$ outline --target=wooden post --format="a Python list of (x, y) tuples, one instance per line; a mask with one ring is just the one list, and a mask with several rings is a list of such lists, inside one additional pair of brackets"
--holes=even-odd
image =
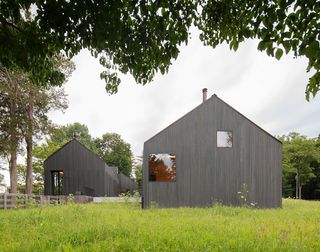
[(3, 196), (4, 198), (4, 209), (7, 209), (7, 196), (5, 192)]

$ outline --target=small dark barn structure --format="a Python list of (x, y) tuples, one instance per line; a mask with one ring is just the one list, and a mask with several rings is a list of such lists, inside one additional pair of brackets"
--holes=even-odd
[(259, 207), (266, 208), (281, 207), (282, 181), (282, 143), (215, 95), (206, 100), (206, 89), (203, 89), (204, 102), (144, 143), (143, 172), (143, 207), (149, 207), (151, 202), (155, 202), (161, 207), (186, 207), (211, 206), (215, 201), (227, 205), (238, 205), (242, 204), (240, 197), (243, 194), (249, 203), (254, 203)]
[(67, 195), (71, 194), (78, 195), (85, 195), (97, 197), (102, 197), (106, 196), (111, 197), (118, 196), (120, 193), (137, 190), (137, 186), (136, 183), (122, 173), (118, 173), (118, 168), (114, 167), (110, 167), (99, 157), (75, 139), (73, 139), (47, 158), (44, 163), (44, 176), (45, 174), (44, 189), (45, 195)]

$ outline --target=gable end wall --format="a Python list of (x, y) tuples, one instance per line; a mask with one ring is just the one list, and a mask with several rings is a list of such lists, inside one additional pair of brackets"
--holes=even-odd
[[(196, 206), (209, 206), (214, 202), (220, 202), (227, 205), (240, 205), (238, 192), (242, 190), (242, 184), (246, 184), (248, 189), (248, 201), (257, 203), (258, 207), (281, 207), (281, 180), (282, 176), (281, 149), (281, 143), (219, 99), (214, 96), (149, 140), (144, 145), (143, 176), (143, 192), (145, 207), (153, 201), (157, 202), (161, 207)], [(152, 153), (171, 153), (176, 155), (177, 175), (177, 182), (148, 182), (148, 155)], [(229, 130), (233, 132), (233, 148), (216, 148), (216, 134), (217, 130)]]

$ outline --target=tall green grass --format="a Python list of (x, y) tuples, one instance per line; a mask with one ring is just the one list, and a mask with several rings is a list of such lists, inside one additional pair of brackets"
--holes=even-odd
[(110, 203), (79, 205), (66, 205), (16, 210), (0, 211), (0, 251), (320, 251), (320, 202), (284, 200), (282, 209), (260, 210), (219, 206), (215, 206), (211, 208), (189, 208), (141, 210), (137, 204), (129, 203)]

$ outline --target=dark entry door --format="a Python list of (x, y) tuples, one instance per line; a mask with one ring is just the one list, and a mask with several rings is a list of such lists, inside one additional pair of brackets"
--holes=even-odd
[(55, 195), (63, 195), (63, 175), (64, 175), (63, 171), (52, 171), (52, 194)]

